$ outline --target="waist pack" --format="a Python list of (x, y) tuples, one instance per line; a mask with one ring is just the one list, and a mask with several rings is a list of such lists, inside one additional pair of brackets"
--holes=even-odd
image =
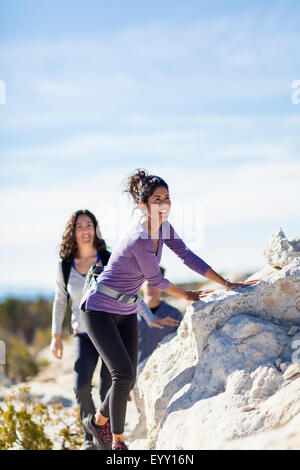
[(108, 296), (113, 298), (118, 301), (128, 304), (136, 304), (141, 302), (142, 298), (141, 294), (135, 295), (121, 293), (109, 287), (97, 282), (98, 276), (102, 273), (104, 269), (100, 263), (95, 263), (97, 264), (92, 265), (87, 274), (87, 275), (83, 290), (83, 296), (80, 307), (84, 310), (85, 309), (84, 304), (88, 296), (91, 291), (96, 291), (101, 292)]
[(97, 280), (98, 276), (102, 273), (104, 269), (101, 263), (96, 263), (91, 266), (87, 274), (83, 290), (83, 297), (88, 292), (94, 289), (97, 289)]
[(97, 280), (98, 276), (102, 273), (104, 269), (101, 263), (96, 263), (91, 266), (87, 274), (82, 292), (83, 296), (81, 300), (80, 307), (84, 312), (85, 310), (85, 303), (89, 294), (92, 290), (97, 290)]

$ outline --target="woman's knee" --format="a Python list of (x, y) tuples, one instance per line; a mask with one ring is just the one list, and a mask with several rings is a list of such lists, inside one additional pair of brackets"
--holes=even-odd
[(136, 376), (134, 368), (131, 366), (126, 367), (128, 368), (122, 370), (116, 371), (112, 374), (112, 380), (114, 384), (114, 386), (125, 391), (125, 390), (129, 392), (132, 388), (135, 382), (135, 376)]
[(79, 384), (81, 383), (76, 383), (74, 386), (74, 392), (77, 399), (77, 400), (82, 401), (84, 401), (86, 398), (91, 396), (92, 385), (89, 383)]

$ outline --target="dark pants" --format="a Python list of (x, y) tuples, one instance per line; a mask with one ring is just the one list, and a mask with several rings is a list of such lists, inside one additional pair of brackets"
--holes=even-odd
[[(95, 414), (95, 408), (91, 393), (92, 387), (92, 379), (99, 357), (99, 353), (88, 336), (83, 334), (74, 334), (73, 350), (74, 360), (74, 390), (80, 413), (81, 421), (91, 413)], [(99, 394), (102, 403), (111, 385), (111, 377), (106, 365), (102, 362), (99, 380)], [(83, 427), (84, 437), (85, 440), (92, 440), (92, 435), (89, 435)]]
[(135, 383), (138, 352), (138, 323), (136, 314), (126, 315), (121, 315), (113, 314), (101, 311), (86, 311), (82, 316), (88, 334), (102, 359), (108, 368), (112, 381), (112, 385), (108, 391), (100, 409), (101, 414), (105, 417), (110, 418), (112, 432), (115, 434), (123, 434), (125, 421), (127, 402), (129, 394)]

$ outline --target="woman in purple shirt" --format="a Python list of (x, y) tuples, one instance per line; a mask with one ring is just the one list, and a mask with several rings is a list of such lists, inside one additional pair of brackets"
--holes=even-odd
[(142, 210), (143, 218), (130, 231), (126, 239), (121, 241), (111, 256), (106, 269), (99, 277), (97, 288), (84, 298), (83, 307), (83, 318), (88, 334), (109, 370), (112, 378), (112, 385), (108, 392), (99, 412), (85, 419), (84, 424), (87, 430), (93, 434), (94, 443), (101, 449), (128, 450), (124, 441), (124, 427), (128, 394), (134, 385), (136, 373), (138, 350), (138, 334), (137, 311), (138, 293), (145, 279), (154, 287), (171, 295), (193, 301), (210, 294), (213, 290), (187, 291), (174, 285), (162, 276), (159, 266), (164, 243), (177, 254), (188, 267), (203, 276), (222, 285), (227, 289), (240, 289), (256, 282), (238, 283), (231, 283), (218, 274), (204, 261), (186, 247), (168, 220), (171, 206), (168, 185), (162, 178), (148, 174), (142, 170), (137, 170), (128, 180), (128, 184), (125, 190), (132, 196), (134, 204)]

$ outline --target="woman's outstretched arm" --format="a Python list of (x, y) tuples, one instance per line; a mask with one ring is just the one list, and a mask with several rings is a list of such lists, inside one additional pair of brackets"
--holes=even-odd
[(210, 268), (206, 271), (205, 276), (206, 278), (210, 279), (210, 280), (222, 285), (227, 289), (225, 290), (231, 290), (240, 289), (255, 284), (260, 281), (258, 280), (254, 280), (246, 282), (237, 282), (233, 283), (228, 280), (225, 279), (217, 273), (211, 268)]
[(208, 269), (212, 267), (208, 264), (201, 258), (193, 252), (186, 246), (184, 242), (180, 237), (175, 231), (173, 227), (169, 222), (164, 222), (162, 228), (162, 236), (165, 244), (182, 260), (184, 264), (192, 270), (205, 277)]
[(180, 298), (191, 301), (196, 301), (200, 299), (198, 298), (204, 297), (208, 295), (212, 292), (213, 292), (213, 289), (208, 290), (188, 291), (183, 289), (178, 286), (175, 285), (170, 282), (169, 286), (168, 287), (165, 291), (167, 294)]
[[(249, 286), (258, 282), (260, 280), (255, 280), (243, 283), (233, 283), (227, 280), (217, 273), (203, 260), (189, 249), (175, 231), (172, 225), (169, 223), (164, 225), (164, 232), (165, 234), (164, 241), (169, 248), (176, 253), (178, 257), (182, 259), (185, 265), (204, 277), (223, 286), (228, 290), (240, 289)], [(178, 297), (182, 297), (177, 287), (173, 285), (170, 290), (174, 292), (173, 294), (167, 290), (165, 291)], [(200, 297), (204, 296), (213, 291), (211, 290), (207, 291), (192, 291), (200, 293)], [(188, 298), (187, 300), (196, 300), (194, 299)]]

